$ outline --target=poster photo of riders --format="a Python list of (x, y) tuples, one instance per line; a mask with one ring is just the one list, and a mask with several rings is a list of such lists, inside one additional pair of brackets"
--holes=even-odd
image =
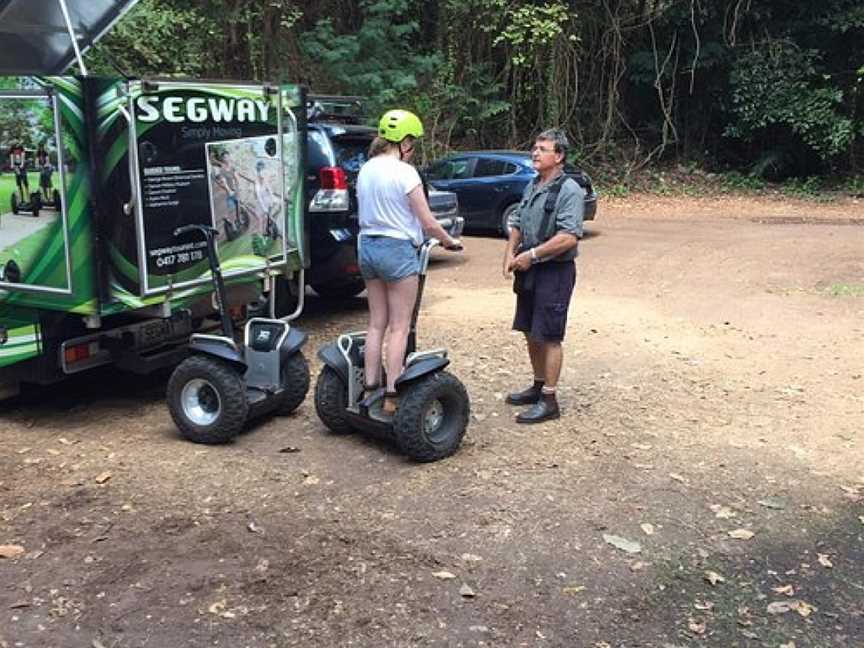
[(282, 187), (281, 165), (276, 154), (274, 138), (265, 136), (207, 143), (207, 169), (213, 226), (219, 231), (219, 242), (242, 241), (251, 247), (251, 252), (258, 256), (270, 256), (280, 252), (283, 244)]
[(24, 91), (20, 96), (0, 96), (0, 283), (19, 283), (26, 270), (36, 259), (47, 237), (51, 236), (61, 220), (61, 200), (58, 152), (55, 130), (53, 104), (48, 97), (28, 97)]

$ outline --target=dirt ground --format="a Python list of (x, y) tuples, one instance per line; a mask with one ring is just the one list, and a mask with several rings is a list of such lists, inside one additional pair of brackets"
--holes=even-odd
[[(22, 554), (0, 560), (0, 647), (114, 647), (455, 646), (653, 647), (718, 646), (790, 648), (864, 645), (864, 203), (814, 203), (765, 198), (693, 200), (638, 197), (605, 202), (581, 247), (577, 293), (572, 305), (560, 399), (565, 410), (561, 420), (539, 427), (517, 426), (503, 396), (530, 378), (522, 340), (509, 331), (513, 294), (498, 273), (502, 241), (468, 236), (463, 256), (437, 251), (419, 332), (422, 346), (449, 346), (453, 368), (472, 396), (472, 418), (464, 446), (453, 458), (431, 465), (412, 465), (386, 444), (358, 436), (330, 436), (316, 418), (311, 395), (293, 417), (263, 421), (228, 447), (197, 447), (178, 438), (163, 402), (164, 375), (141, 380), (106, 371), (6, 403), (0, 414), (0, 545), (20, 545)], [(365, 301), (327, 303), (312, 297), (301, 325), (312, 336), (306, 353), (317, 376), (316, 348), (340, 331), (363, 328)]]

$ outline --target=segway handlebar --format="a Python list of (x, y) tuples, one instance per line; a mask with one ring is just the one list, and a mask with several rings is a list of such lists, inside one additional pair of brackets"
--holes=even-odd
[(226, 292), (220, 264), (216, 249), (215, 241), (219, 231), (211, 226), (200, 224), (190, 224), (174, 229), (175, 237), (191, 231), (198, 231), (202, 233), (206, 241), (208, 262), (210, 267), (217, 307), (222, 325), (223, 335), (229, 339), (233, 339), (233, 326), (230, 316), (227, 311)]

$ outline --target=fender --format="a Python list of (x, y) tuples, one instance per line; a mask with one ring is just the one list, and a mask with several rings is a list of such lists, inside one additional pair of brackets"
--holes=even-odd
[(332, 342), (320, 348), (317, 354), (319, 359), (327, 366), (333, 369), (346, 384), (348, 384), (348, 366), (346, 360), (339, 350), (336, 343)]
[(308, 340), (308, 334), (298, 329), (291, 327), (286, 338), (283, 342), (280, 348), (280, 358), (283, 360), (297, 352), (303, 347)]
[(241, 370), (245, 371), (247, 367), (243, 354), (224, 343), (216, 340), (200, 339), (193, 338), (188, 345), (189, 353), (214, 356), (225, 360), (237, 368)]
[(447, 367), (450, 363), (449, 358), (437, 357), (429, 357), (418, 361), (409, 366), (396, 381), (395, 385), (397, 390), (408, 383)]

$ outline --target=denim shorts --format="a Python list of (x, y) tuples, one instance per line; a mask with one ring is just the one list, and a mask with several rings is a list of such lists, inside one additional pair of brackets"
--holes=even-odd
[(384, 236), (377, 236), (361, 235), (358, 241), (358, 256), (361, 273), (365, 280), (378, 279), (391, 283), (419, 273), (419, 260), (417, 251), (411, 241)]

